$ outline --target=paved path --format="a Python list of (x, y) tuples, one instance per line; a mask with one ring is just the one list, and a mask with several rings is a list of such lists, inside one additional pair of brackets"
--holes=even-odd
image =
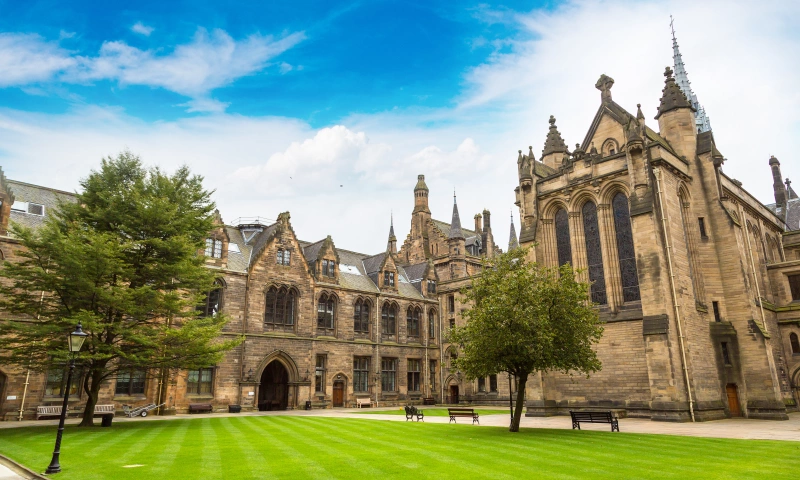
[[(620, 420), (620, 428), (623, 433), (664, 434), (704, 437), (800, 441), (800, 413), (791, 413), (788, 421), (755, 420), (738, 418), (694, 423), (655, 422), (648, 419), (626, 418)], [(138, 417), (131, 419), (124, 417), (115, 417), (114, 422), (136, 422), (166, 420), (179, 420), (197, 418), (209, 418), (225, 416), (266, 416), (277, 415), (300, 416), (315, 416), (335, 418), (355, 418), (369, 420), (394, 421), (405, 421), (404, 415), (378, 414), (365, 414), (356, 409), (331, 409), (306, 411), (299, 410), (268, 412), (245, 412), (238, 414), (219, 413), (209, 414), (187, 414), (163, 417), (151, 416), (144, 418)], [(521, 428), (571, 429), (571, 422), (568, 416), (545, 417), (522, 417)], [(20, 421), (0, 422), (0, 429), (34, 426), (53, 426), (54, 435), (58, 420)], [(505, 414), (482, 415), (480, 420), (481, 426), (509, 426), (509, 416)], [(611, 426), (601, 424), (583, 424), (582, 429), (589, 430), (609, 431)], [(448, 417), (426, 416), (425, 423), (448, 423)], [(77, 424), (80, 419), (68, 419), (67, 424)], [(471, 423), (469, 419), (459, 418), (457, 423)], [(377, 410), (396, 410), (400, 407), (390, 407)], [(6, 479), (0, 475), (0, 480)]]

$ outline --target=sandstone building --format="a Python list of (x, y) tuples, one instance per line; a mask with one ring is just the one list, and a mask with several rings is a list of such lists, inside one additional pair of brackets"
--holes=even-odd
[[(725, 159), (716, 145), (709, 121), (693, 93), (673, 35), (675, 74), (668, 68), (655, 124), (650, 125), (639, 107), (634, 115), (612, 100), (613, 79), (603, 74), (597, 82), (601, 102), (583, 140), (570, 152), (552, 116), (541, 155), (519, 152), (516, 197), (522, 223), (518, 240), (512, 223), (508, 249), (530, 245), (533, 259), (550, 266), (568, 262), (583, 271), (606, 328), (597, 350), (604, 368), (587, 379), (559, 374), (538, 375), (528, 380), (527, 415), (552, 415), (576, 408), (599, 407), (659, 420), (702, 420), (733, 416), (780, 419), (797, 408), (800, 368), (800, 200), (774, 157), (765, 162), (772, 171), (775, 204), (763, 205), (721, 170)], [(331, 237), (312, 242), (299, 239), (286, 212), (274, 220), (242, 218), (226, 223), (219, 215), (204, 250), (208, 267), (219, 271), (218, 286), (200, 307), (204, 316), (224, 312), (231, 316), (225, 335), (245, 335), (245, 341), (218, 364), (201, 370), (178, 372), (163, 386), (152, 372), (129, 372), (111, 380), (101, 394), (100, 403), (139, 404), (163, 399), (172, 410), (185, 411), (189, 403), (212, 403), (219, 411), (234, 403), (253, 409), (353, 406), (358, 398), (369, 398), (383, 406), (423, 401), (507, 404), (511, 383), (501, 375), (468, 381), (450, 365), (458, 349), (446, 342), (448, 327), (462, 324), (464, 309), (458, 292), (480, 271), (481, 259), (503, 252), (494, 240), (490, 211), (474, 215), (472, 229), (462, 224), (455, 198), (450, 222), (433, 219), (428, 203), (429, 190), (421, 174), (414, 185), (410, 232), (399, 246), (391, 221), (387, 243), (379, 254), (363, 254), (339, 248)], [(32, 417), (38, 405), (57, 404), (67, 388), (74, 408), (81, 406), (82, 395), (74, 385), (65, 387), (61, 368), (38, 375), (0, 365), (0, 418)], [(13, 262), (21, 246), (7, 231), (9, 220), (36, 227), (58, 202), (73, 199), (71, 194), (7, 179), (0, 173), (0, 258)]]

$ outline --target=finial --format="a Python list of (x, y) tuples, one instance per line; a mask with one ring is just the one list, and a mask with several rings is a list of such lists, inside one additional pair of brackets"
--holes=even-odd
[(667, 81), (671, 80), (673, 77), (673, 71), (668, 65), (665, 70), (664, 75), (667, 79)]
[(614, 83), (614, 79), (610, 77), (603, 73), (599, 78), (595, 85), (596, 88), (601, 91), (601, 101), (604, 103), (611, 101), (611, 89)]
[(529, 158), (533, 158), (532, 146), (529, 146)]
[(456, 192), (454, 188), (454, 194), (453, 196), (454, 200), (454, 204), (458, 203), (456, 201)]
[(674, 26), (674, 20), (672, 15), (670, 15), (670, 26), (672, 34), (673, 39), (674, 43), (676, 40)]
[(556, 120), (554, 116), (550, 114), (549, 123), (552, 126), (550, 127), (555, 127)]
[(393, 227), (393, 210), (390, 210), (390, 226)]

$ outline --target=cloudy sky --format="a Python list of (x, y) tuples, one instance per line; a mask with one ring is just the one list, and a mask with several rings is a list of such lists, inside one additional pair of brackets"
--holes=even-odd
[(128, 148), (149, 164), (171, 169), (185, 163), (205, 178), (226, 221), (257, 215), (273, 219), (288, 209), (298, 236), (311, 242), (330, 234), (338, 247), (371, 253), (383, 250), (392, 211), (399, 240), (408, 233), (417, 173), (426, 175), (434, 217), (449, 221), (454, 189), (465, 225), (483, 208), (492, 210), (494, 235), (504, 246), (513, 205), (517, 150), (532, 146), (539, 157), (551, 113), (569, 146), (582, 140), (601, 99), (593, 83), (604, 73), (614, 78), (613, 99), (632, 112), (640, 102), (651, 127), (662, 88), (664, 67), (672, 63), (670, 15), (674, 15), (677, 36), (695, 93), (708, 112), (719, 149), (728, 159), (723, 169), (763, 202), (773, 202), (769, 155), (780, 158), (784, 175), (800, 181), (800, 163), (791, 148), (800, 135), (800, 65), (799, 2), (673, 1), (595, 1), (478, 3), (466, 1), (256, 2), (140, 2), (119, 7), (116, 2), (24, 2), (0, 0), (0, 165), (9, 178), (71, 191), (102, 158)]

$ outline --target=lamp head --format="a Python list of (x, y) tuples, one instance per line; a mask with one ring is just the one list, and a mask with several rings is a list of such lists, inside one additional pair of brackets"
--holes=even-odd
[(76, 353), (80, 351), (84, 342), (88, 336), (88, 333), (83, 332), (81, 323), (79, 322), (77, 326), (75, 331), (69, 334), (69, 349), (71, 353)]

